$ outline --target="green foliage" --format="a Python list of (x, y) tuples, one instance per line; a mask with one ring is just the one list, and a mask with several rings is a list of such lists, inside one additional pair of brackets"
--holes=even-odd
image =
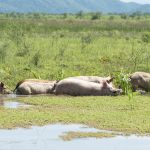
[(38, 66), (40, 62), (41, 56), (40, 52), (39, 51), (35, 53), (31, 61), (32, 64), (37, 67)]
[(137, 19), (140, 19), (141, 15), (142, 17), (142, 12), (138, 11), (137, 12), (133, 12), (130, 16), (132, 19), (137, 17)]
[(129, 74), (126, 74), (122, 69), (121, 71), (117, 76), (117, 83), (123, 91), (123, 94), (126, 95), (130, 95), (131, 91), (132, 91), (129, 77)]
[(93, 13), (93, 16), (92, 14), (91, 20), (96, 20), (101, 18), (102, 17), (102, 13), (100, 12), (96, 12), (98, 13)]
[(110, 17), (109, 15), (109, 20), (113, 20), (114, 18), (115, 17), (111, 15)]
[(64, 12), (63, 17), (65, 20), (68, 16), (68, 14), (66, 13), (65, 14)]
[(78, 11), (80, 12), (76, 13), (76, 18), (78, 18), (82, 19), (84, 15), (84, 12), (82, 11)]
[(0, 40), (1, 38), (0, 47), (0, 68), (1, 72), (0, 80), (2, 80), (13, 89), (17, 82), (20, 80), (28, 78), (39, 78), (53, 80), (59, 80), (66, 77), (81, 75), (90, 75), (107, 76), (110, 74), (115, 74), (115, 72), (119, 72), (121, 68), (127, 73), (139, 70), (148, 72), (150, 69), (150, 47), (149, 42), (145, 42), (148, 36), (150, 28), (149, 23), (150, 25), (149, 19), (145, 20), (143, 24), (142, 18), (140, 21), (134, 20), (121, 20), (118, 15), (113, 15), (115, 19), (110, 20), (108, 15), (102, 15), (101, 20), (91, 21), (91, 14), (84, 14), (83, 19), (76, 19), (75, 15), (68, 14), (67, 19), (63, 19), (61, 15), (52, 15), (40, 14), (41, 18), (38, 19), (29, 17), (34, 17), (33, 14), (25, 15), (18, 19), (10, 19), (9, 17), (1, 20), (0, 27)]
[(142, 36), (142, 41), (146, 43), (150, 43), (150, 33), (148, 32), (149, 33), (144, 33)]
[(131, 109), (132, 110), (135, 108), (133, 96), (132, 88), (130, 80), (130, 74), (126, 74), (122, 69), (121, 71), (118, 75), (117, 73), (117, 83), (122, 90), (123, 90), (123, 94), (128, 96), (129, 102)]
[(128, 17), (128, 15), (126, 14), (121, 14), (120, 18), (121, 17), (123, 19), (127, 19)]
[(129, 103), (128, 96), (110, 97), (102, 97), (98, 96), (98, 97), (93, 96), (85, 97), (80, 97), (58, 96), (53, 96), (21, 97), (17, 100), (20, 102), (24, 102), (32, 106), (31, 107), (22, 109), (5, 109), (0, 106), (0, 128), (8, 128), (25, 127), (29, 127), (37, 125), (46, 125), (52, 123), (76, 123), (88, 125), (91, 127), (94, 127), (98, 129), (106, 129), (104, 130), (110, 129), (111, 131), (115, 131), (133, 134), (141, 134), (141, 135), (150, 133), (150, 123), (149, 110), (150, 106), (149, 99), (149, 95), (143, 96), (136, 95), (135, 98), (136, 103), (135, 108), (131, 110)]

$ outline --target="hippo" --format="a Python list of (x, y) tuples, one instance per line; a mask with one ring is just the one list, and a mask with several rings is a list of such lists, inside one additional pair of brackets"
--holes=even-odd
[(55, 88), (54, 93), (57, 95), (63, 95), (80, 96), (113, 96), (121, 94), (122, 90), (114, 88), (109, 84), (105, 81), (104, 81), (100, 83), (96, 83), (82, 80), (73, 78), (70, 78), (62, 80), (61, 81), (57, 83)]
[(130, 76), (132, 88), (133, 88), (133, 91), (140, 90), (138, 89), (143, 90), (145, 91), (148, 92), (150, 91), (150, 73), (142, 72), (136, 72), (134, 73)]
[[(114, 78), (115, 77), (109, 77), (111, 76), (106, 77), (92, 76), (77, 76), (73, 77), (69, 77), (68, 79), (78, 79), (91, 82), (98, 83), (103, 83), (101, 82), (106, 81), (108, 83), (112, 83), (112, 82)], [(66, 79), (67, 79), (67, 78), (66, 77)]]
[(28, 79), (21, 81), (17, 84), (15, 89), (14, 90), (15, 93), (19, 95), (29, 95), (44, 94), (52, 94), (55, 87), (55, 83), (56, 85), (57, 81), (55, 81), (41, 80), (35, 79)]
[(0, 82), (0, 94), (12, 94), (13, 92), (6, 88), (6, 87), (3, 82)]

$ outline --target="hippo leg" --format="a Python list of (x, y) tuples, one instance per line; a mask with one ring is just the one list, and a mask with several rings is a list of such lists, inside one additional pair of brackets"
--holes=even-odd
[(31, 95), (32, 93), (30, 88), (28, 87), (23, 88), (25, 87), (18, 87), (17, 91), (16, 92), (17, 95)]

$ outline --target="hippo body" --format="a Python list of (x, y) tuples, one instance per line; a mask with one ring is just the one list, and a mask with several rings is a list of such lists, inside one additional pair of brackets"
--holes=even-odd
[(44, 94), (51, 94), (53, 91), (55, 87), (56, 81), (39, 80), (33, 79), (28, 79), (23, 81), (22, 81), (18, 83), (14, 91), (17, 93), (15, 94), (22, 95), (29, 95)]
[(113, 88), (113, 87), (106, 82), (105, 81), (101, 83), (97, 83), (85, 81), (84, 80), (68, 78), (68, 79), (61, 80), (61, 81), (56, 84), (56, 87), (54, 93), (57, 95), (63, 95), (80, 96), (88, 96), (92, 95), (95, 96), (99, 96), (118, 95), (118, 94), (120, 90), (118, 89)]
[(98, 83), (102, 83), (104, 81), (112, 82), (113, 80), (114, 79), (110, 77), (106, 77), (92, 76), (77, 76), (73, 77), (69, 77), (68, 79), (78, 79), (91, 82)]
[(133, 90), (134, 91), (138, 90), (139, 89), (147, 91), (147, 92), (150, 91), (150, 73), (142, 72), (137, 72), (133, 73), (130, 77)]

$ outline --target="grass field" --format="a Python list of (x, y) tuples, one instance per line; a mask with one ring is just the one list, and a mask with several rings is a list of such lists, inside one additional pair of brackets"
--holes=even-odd
[(28, 108), (12, 109), (7, 109), (0, 106), (0, 128), (29, 127), (33, 125), (46, 125), (52, 123), (75, 123), (84, 124), (100, 129), (106, 129), (116, 131), (121, 131), (125, 133), (129, 133), (148, 134), (150, 133), (150, 109), (149, 96), (140, 96), (136, 94), (134, 97), (133, 101), (129, 101), (128, 96), (110, 97), (69, 97), (63, 96), (59, 97), (51, 96), (19, 98), (18, 101), (27, 103), (34, 106)]
[[(57, 80), (70, 76), (85, 75), (93, 75), (104, 76), (111, 75), (116, 76), (122, 71), (125, 73), (131, 73), (137, 71), (141, 71), (150, 72), (150, 15), (145, 16), (124, 18), (117, 15), (116, 16), (108, 15), (103, 16), (99, 19), (92, 20), (88, 15), (81, 18), (77, 18), (71, 15), (66, 18), (62, 18), (65, 16), (45, 16), (46, 18), (37, 16), (31, 17), (30, 16), (12, 17), (1, 14), (0, 17), (0, 80), (4, 82), (10, 89), (14, 89), (17, 82), (23, 79), (31, 78)], [(149, 104), (150, 97), (149, 95), (145, 96), (135, 95), (131, 100), (128, 96), (110, 97), (69, 97), (63, 96), (59, 97), (51, 96), (27, 98), (19, 98), (19, 101), (33, 105), (33, 107), (18, 109), (7, 109), (0, 106), (0, 128), (29, 127), (33, 125), (43, 125), (60, 122), (65, 123), (79, 123), (88, 125), (97, 128), (118, 131), (122, 131), (126, 133), (150, 134), (150, 102)]]
[(58, 80), (68, 76), (85, 75), (94, 75), (105, 76), (111, 74), (116, 75), (123, 69), (127, 74), (136, 71), (143, 71), (150, 72), (150, 16), (142, 16), (140, 19), (134, 18), (121, 19), (118, 14), (111, 20), (109, 15), (104, 16), (100, 19), (92, 20), (85, 16), (82, 19), (73, 17), (69, 17), (65, 19), (60, 16), (50, 16), (46, 19), (43, 17), (38, 18), (22, 17), (18, 18), (14, 17), (7, 17), (1, 14), (0, 25), (0, 80), (7, 84), (13, 90), (18, 81), (28, 78), (34, 78), (54, 80)]

